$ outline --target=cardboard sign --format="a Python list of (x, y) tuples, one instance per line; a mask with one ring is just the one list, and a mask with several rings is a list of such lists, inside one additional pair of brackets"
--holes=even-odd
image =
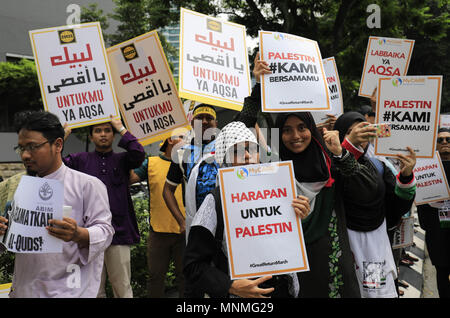
[(395, 249), (407, 247), (413, 245), (414, 235), (414, 217), (412, 216), (410, 217), (402, 218), (401, 223), (397, 230), (394, 232), (392, 248)]
[(64, 187), (62, 183), (57, 180), (27, 176), (22, 176), (21, 180), (15, 193), (8, 215), (8, 229), (2, 242), (10, 252), (19, 253), (62, 253), (62, 248), (63, 240), (57, 238), (48, 234), (46, 226), (49, 226), (49, 219), (62, 219), (63, 213)]
[(331, 107), (325, 73), (320, 52), (317, 42), (309, 39), (289, 34), (275, 32), (259, 31), (260, 49), (261, 58), (267, 62), (272, 71), (272, 74), (267, 74), (261, 77), (261, 91), (262, 111), (267, 112), (310, 111), (330, 111)]
[(450, 200), (446, 200), (443, 205), (438, 209), (439, 217), (439, 221), (442, 222), (450, 222)]
[(439, 128), (445, 128), (450, 129), (450, 115), (444, 114), (442, 115), (440, 115), (439, 126)]
[(172, 130), (189, 125), (182, 103), (178, 95), (175, 83), (158, 36), (157, 31), (152, 31), (109, 48), (107, 50), (112, 75), (122, 115), (128, 130), (135, 136), (142, 145), (147, 145), (156, 141), (165, 139), (170, 136)]
[(420, 205), (432, 202), (441, 201), (450, 199), (450, 190), (444, 169), (442, 165), (441, 159), (438, 151), (436, 151), (435, 157), (431, 159), (418, 159), (414, 169), (414, 174), (417, 182), (416, 187), (415, 205)]
[(242, 109), (244, 98), (250, 95), (251, 85), (246, 42), (246, 30), (243, 25), (227, 22), (192, 11), (181, 8), (180, 25), (180, 57), (179, 90), (180, 97), (239, 111)]
[(308, 272), (309, 268), (300, 220), (296, 215), (291, 205), (296, 193), (292, 161), (253, 165), (250, 165), (219, 169), (219, 178), (229, 263), (231, 279), (304, 271)]
[(111, 78), (100, 25), (98, 22), (36, 30), (29, 32), (39, 80), (43, 102), (45, 110), (57, 114), (62, 124), (67, 123), (71, 129), (110, 121), (110, 116), (119, 117), (119, 110)]
[(436, 139), (440, 109), (442, 81), (442, 76), (404, 76), (406, 77), (384, 78), (379, 78), (379, 84), (376, 114), (376, 123), (386, 123), (390, 124), (391, 136), (387, 138), (377, 138), (375, 142), (375, 154), (382, 156), (392, 156), (398, 153), (408, 154), (406, 147), (409, 146), (415, 151), (417, 158), (433, 158), (435, 153)]
[(359, 96), (371, 97), (375, 88), (377, 87), (379, 78), (389, 76), (391, 77), (406, 76), (410, 61), (415, 40), (376, 37), (370, 36), (368, 42), (363, 71), (360, 84)]
[(328, 87), (331, 106), (330, 111), (326, 112), (319, 112), (315, 111), (311, 113), (315, 121), (316, 125), (323, 123), (328, 119), (327, 114), (331, 114), (337, 117), (343, 114), (344, 110), (343, 103), (343, 99), (339, 77), (336, 64), (334, 57), (330, 57), (322, 60), (326, 76)]

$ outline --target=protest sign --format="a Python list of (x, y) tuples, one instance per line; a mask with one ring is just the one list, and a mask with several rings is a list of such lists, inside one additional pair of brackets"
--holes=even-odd
[(412, 216), (410, 217), (403, 217), (401, 220), (401, 224), (397, 228), (395, 232), (394, 232), (392, 248), (397, 249), (407, 247), (413, 245), (414, 235), (414, 217)]
[(228, 257), (231, 279), (244, 278), (267, 275), (303, 271), (308, 271), (309, 267), (306, 252), (300, 219), (296, 215), (291, 204), (296, 195), (296, 191), (292, 165), (292, 161), (250, 165), (219, 169), (219, 181), (221, 193)]
[(68, 123), (69, 128), (76, 128), (110, 121), (110, 116), (119, 117), (119, 110), (111, 78), (100, 25), (98, 22), (58, 27), (29, 31), (35, 60), (44, 108), (48, 111), (57, 115), (62, 123)]
[(111, 47), (107, 49), (108, 57), (112, 75), (123, 118), (128, 130), (135, 136), (143, 146), (169, 137), (172, 130), (189, 125), (180, 99), (178, 95), (176, 86), (156, 30), (142, 35)]
[(322, 60), (326, 76), (327, 86), (328, 84), (329, 95), (331, 106), (330, 111), (324, 112), (319, 112), (315, 111), (311, 112), (312, 115), (315, 121), (316, 125), (323, 123), (328, 119), (327, 114), (331, 114), (337, 117), (343, 114), (344, 110), (343, 105), (343, 99), (339, 77), (336, 64), (334, 57), (330, 57)]
[(180, 20), (180, 52), (179, 91), (180, 97), (195, 100), (200, 102), (240, 111), (243, 105), (244, 98), (250, 95), (251, 87), (246, 41), (246, 28), (242, 25), (224, 21), (182, 8), (181, 7)]
[(443, 115), (440, 115), (439, 126), (441, 128), (445, 128), (450, 129), (450, 115), (445, 114), (441, 114)]
[(261, 81), (261, 90), (262, 110), (266, 112), (307, 111), (330, 111), (331, 107), (325, 73), (319, 48), (317, 42), (309, 39), (289, 34), (275, 32), (259, 31), (260, 49), (261, 58), (268, 63), (272, 73), (262, 76)]
[(377, 87), (379, 78), (389, 76), (393, 77), (406, 76), (410, 61), (415, 40), (378, 37), (370, 36), (368, 42), (365, 58), (364, 66), (360, 84), (359, 96), (371, 97), (375, 88)]
[(380, 78), (378, 92), (376, 114), (376, 123), (386, 123), (390, 124), (391, 136), (387, 138), (377, 138), (375, 142), (375, 154), (383, 156), (392, 156), (399, 153), (408, 154), (406, 147), (409, 146), (415, 151), (417, 158), (432, 158), (435, 153), (437, 127), (439, 118), (442, 82), (442, 76), (404, 76), (406, 77), (384, 78)]
[(433, 158), (429, 159), (418, 159), (413, 171), (417, 182), (416, 187), (415, 205), (420, 205), (432, 202), (441, 201), (450, 199), (450, 190), (444, 169), (441, 160), (438, 150)]
[(444, 221), (446, 224), (450, 224), (447, 222), (450, 222), (450, 200), (446, 200), (442, 206), (438, 209), (439, 216), (439, 220), (441, 223), (441, 225)]
[(14, 199), (8, 212), (8, 229), (3, 240), (4, 245), (9, 251), (17, 253), (62, 253), (62, 247), (63, 241), (48, 234), (46, 227), (51, 219), (62, 219), (63, 213), (64, 185), (57, 180), (27, 176), (22, 176), (20, 182), (14, 195)]

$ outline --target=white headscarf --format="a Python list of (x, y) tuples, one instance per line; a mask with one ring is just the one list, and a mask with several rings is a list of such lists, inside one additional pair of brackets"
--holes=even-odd
[(258, 145), (257, 139), (253, 133), (246, 127), (244, 123), (237, 121), (228, 124), (223, 128), (216, 138), (215, 145), (215, 159), (219, 167), (223, 165), (227, 151), (236, 144), (244, 142), (250, 142)]

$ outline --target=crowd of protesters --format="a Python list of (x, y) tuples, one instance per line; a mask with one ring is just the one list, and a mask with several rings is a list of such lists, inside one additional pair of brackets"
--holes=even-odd
[[(408, 153), (389, 158), (375, 156), (372, 149), (377, 130), (372, 126), (375, 109), (374, 105), (362, 107), (361, 112), (347, 112), (337, 118), (330, 116), (326, 124), (317, 126), (310, 112), (278, 113), (274, 127), (279, 129), (278, 152), (280, 161), (292, 160), (297, 196), (292, 203), (292, 212), (301, 219), (310, 271), (248, 279), (231, 280), (228, 265), (220, 191), (216, 182), (218, 169), (222, 167), (259, 163), (261, 152), (267, 152), (266, 143), (253, 133), (261, 107), (259, 77), (270, 72), (268, 65), (256, 56), (253, 72), (256, 81), (251, 94), (245, 99), (242, 111), (216, 135), (204, 139), (206, 131), (217, 127), (218, 119), (214, 106), (198, 104), (194, 109), (192, 126), (200, 124), (202, 136), (175, 134), (161, 143), (159, 156), (145, 157), (144, 149), (119, 119), (111, 118), (110, 122), (91, 126), (89, 135), (96, 151), (62, 155), (64, 142), (71, 131), (52, 114), (44, 111), (19, 113), (15, 120), (19, 143), (16, 149), (24, 164), (27, 175), (60, 180), (64, 183), (64, 205), (72, 206), (72, 216), (52, 221), (48, 233), (64, 241), (61, 254), (16, 254), (10, 297), (103, 297), (106, 277), (110, 280), (115, 297), (133, 297), (131, 285), (130, 247), (138, 242), (140, 237), (129, 188), (135, 182), (148, 181), (150, 225), (148, 245), (149, 297), (165, 297), (164, 282), (171, 260), (175, 265), (176, 284), (181, 298), (209, 297), (352, 298), (395, 298), (400, 296), (399, 286), (406, 286), (398, 278), (398, 266), (401, 261), (415, 261), (411, 255), (400, 255), (392, 248), (393, 234), (405, 214), (412, 212), (416, 188), (413, 170), (416, 164), (415, 152), (408, 147)], [(439, 297), (450, 297), (450, 230), (439, 221), (438, 211), (446, 202), (431, 205), (425, 204), (418, 208), (420, 224), (426, 232), (426, 241), (431, 260), (436, 267)], [(439, 151), (447, 174), (450, 157), (450, 130), (441, 129), (437, 139)], [(8, 191), (8, 199), (0, 208), (1, 215), (10, 208), (15, 188), (10, 184), (15, 177), (0, 182), (0, 191)], [(76, 288), (68, 287), (67, 280), (72, 273), (66, 269), (74, 263), (80, 268), (80, 285)], [(115, 131), (121, 135), (119, 146), (126, 152), (116, 153), (111, 149)], [(8, 229), (8, 219), (0, 215), (0, 235)]]

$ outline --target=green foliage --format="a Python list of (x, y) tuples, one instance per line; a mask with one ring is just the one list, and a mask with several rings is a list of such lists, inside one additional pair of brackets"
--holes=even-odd
[(14, 127), (9, 127), (9, 123), (13, 123), (14, 113), (26, 110), (36, 110), (43, 109), (39, 85), (37, 77), (36, 68), (34, 62), (24, 59), (23, 59), (17, 63), (5, 62), (0, 62), (0, 115), (3, 120), (0, 123), (0, 131), (12, 131)]

